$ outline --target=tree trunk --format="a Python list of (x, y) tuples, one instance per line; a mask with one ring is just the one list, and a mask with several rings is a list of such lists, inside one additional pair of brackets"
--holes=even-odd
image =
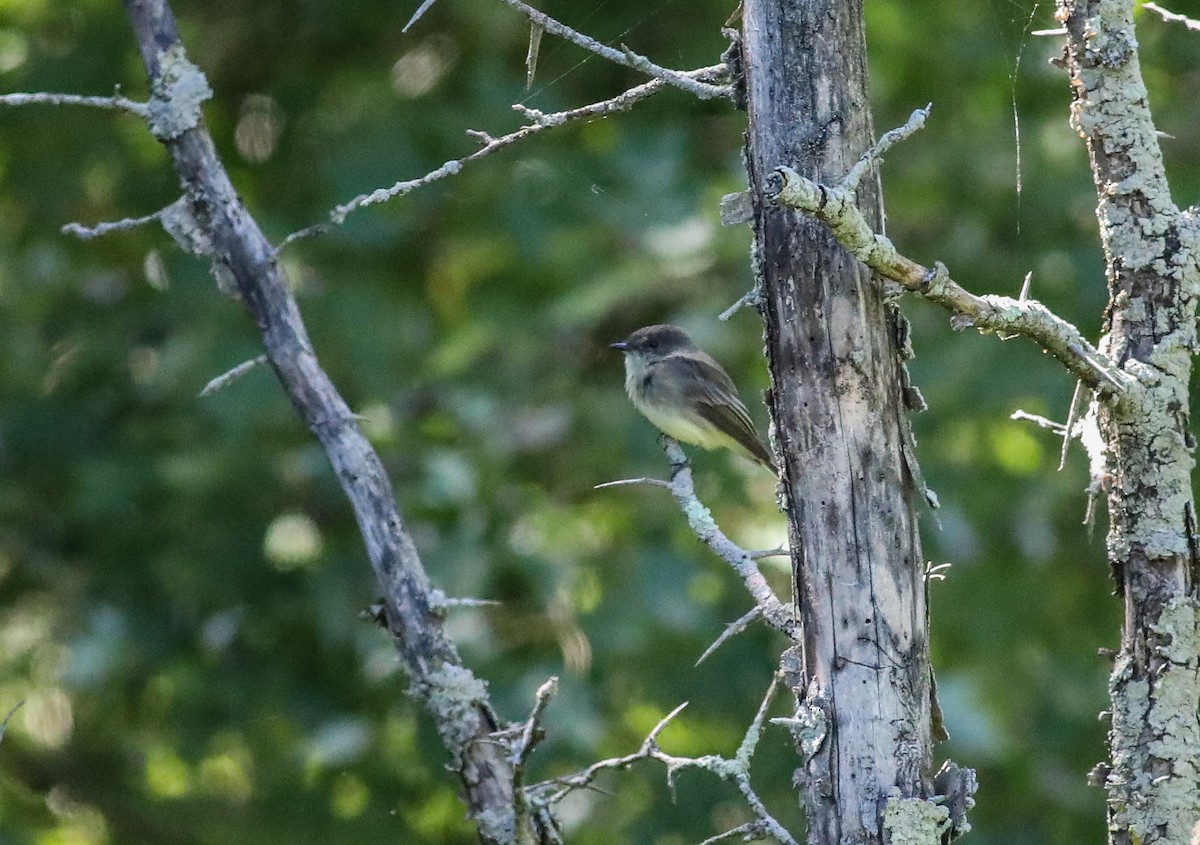
[[(763, 181), (777, 166), (788, 165), (818, 181), (837, 183), (873, 142), (861, 0), (744, 0), (742, 51), (749, 122), (747, 159), (754, 205), (755, 251), (772, 383), (770, 399), (787, 506), (797, 602), (803, 627), (802, 675), (791, 682), (799, 700), (797, 720), (819, 727), (815, 741), (800, 744), (805, 767), (798, 776), (812, 845), (881, 844), (888, 798), (921, 799), (929, 794), (931, 692), (923, 561), (917, 527), (917, 487), (911, 467), (911, 436), (904, 403), (903, 318), (883, 300), (881, 286), (864, 267), (838, 246), (825, 227), (765, 199)], [(877, 231), (882, 217), (877, 180), (867, 177), (858, 193), (860, 206)]]
[(1057, 17), (1069, 31), (1065, 56), (1073, 89), (1072, 125), (1087, 142), (1098, 198), (1097, 213), (1105, 253), (1109, 301), (1101, 347), (1129, 381), (1118, 401), (1093, 400), (1090, 418), (1098, 436), (1089, 439), (1095, 491), (1108, 490), (1108, 556), (1126, 610), (1121, 645), (1110, 681), (1112, 705), (1111, 764), (1097, 770), (1108, 792), (1109, 840), (1114, 845), (1189, 845), (1200, 835), (1200, 615), (1197, 602), (1200, 574), (1195, 507), (1191, 487), (1194, 441), (1188, 417), (1192, 357), (1198, 348), (1195, 320), (1200, 246), (1195, 213), (1181, 213), (1172, 201), (1141, 75), (1130, 0), (1059, 0)]

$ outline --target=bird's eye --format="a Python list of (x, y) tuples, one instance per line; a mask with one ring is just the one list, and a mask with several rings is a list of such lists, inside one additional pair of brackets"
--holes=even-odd
[(646, 343), (647, 348), (652, 349), (657, 349), (660, 343), (656, 340), (651, 340)]

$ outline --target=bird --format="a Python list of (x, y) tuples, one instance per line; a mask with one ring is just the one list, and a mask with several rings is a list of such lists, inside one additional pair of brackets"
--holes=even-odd
[(623, 340), (609, 345), (624, 354), (625, 389), (635, 408), (663, 433), (679, 441), (707, 449), (724, 448), (742, 454), (774, 471), (776, 467), (771, 454), (760, 438), (731, 378), (713, 358), (694, 344), (684, 330), (675, 325), (659, 324), (639, 328)]

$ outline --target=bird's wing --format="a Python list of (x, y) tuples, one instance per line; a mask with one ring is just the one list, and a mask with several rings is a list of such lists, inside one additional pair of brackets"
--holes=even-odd
[(684, 381), (688, 386), (686, 398), (693, 402), (702, 417), (741, 445), (756, 460), (769, 467), (774, 467), (774, 462), (769, 452), (759, 438), (749, 414), (729, 376), (719, 364), (706, 354), (669, 355), (672, 365), (689, 370), (694, 377)]

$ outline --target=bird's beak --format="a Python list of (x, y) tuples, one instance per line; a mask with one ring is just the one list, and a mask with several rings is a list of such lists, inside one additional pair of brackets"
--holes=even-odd
[(610, 348), (620, 351), (624, 352), (628, 350), (628, 344), (623, 341), (618, 342), (610, 343)]

